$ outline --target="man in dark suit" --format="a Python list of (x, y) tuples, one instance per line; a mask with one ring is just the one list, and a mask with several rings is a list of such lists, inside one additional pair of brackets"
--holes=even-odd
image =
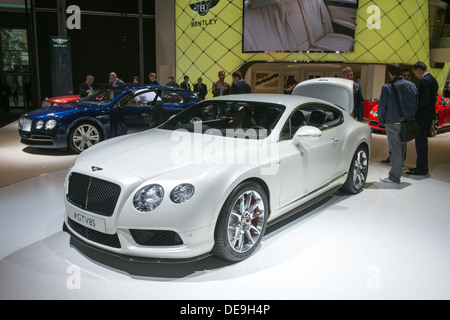
[(86, 76), (86, 80), (85, 82), (80, 84), (80, 97), (82, 98), (88, 95), (93, 92), (93, 88), (92, 85), (94, 81), (94, 77), (92, 75), (88, 75)]
[(239, 71), (235, 71), (232, 75), (233, 83), (231, 90), (231, 94), (236, 94), (251, 93), (251, 89), (250, 85), (246, 83), (243, 79), (242, 73), (238, 70)]
[[(353, 82), (353, 86), (354, 106), (353, 116), (357, 121), (362, 121), (364, 117), (364, 101), (362, 93), (361, 87), (358, 82)], [(350, 67), (346, 67), (343, 71), (343, 78), (349, 80), (354, 81), (354, 78), (353, 71)]]
[(180, 88), (183, 89), (190, 91), (191, 91), (189, 81), (189, 76), (185, 75), (184, 77), (184, 81), (180, 84)]
[(114, 87), (122, 85), (126, 84), (122, 80), (118, 78), (115, 72), (111, 72), (109, 75), (109, 85)]
[(425, 63), (418, 61), (413, 67), (413, 71), (415, 75), (420, 81), (418, 91), (418, 107), (415, 118), (419, 128), (419, 134), (415, 140), (416, 152), (417, 154), (416, 167), (409, 170), (405, 174), (416, 175), (427, 175), (429, 171), (428, 166), (428, 142), (427, 138), (429, 129), (436, 114), (435, 107), (438, 88), (438, 84), (434, 77), (427, 71), (427, 67)]
[(175, 77), (172, 75), (170, 76), (169, 77), (169, 82), (166, 83), (166, 86), (174, 87), (178, 88), (180, 87), (178, 83), (175, 81)]
[(202, 79), (203, 78), (199, 77), (196, 84), (194, 84), (193, 89), (194, 89), (193, 91), (197, 93), (198, 97), (199, 97), (204, 100), (206, 96), (207, 92), (207, 87), (206, 85), (202, 83)]

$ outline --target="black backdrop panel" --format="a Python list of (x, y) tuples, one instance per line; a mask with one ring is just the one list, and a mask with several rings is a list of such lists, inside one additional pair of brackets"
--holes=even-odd
[(37, 36), (38, 52), (39, 78), (42, 98), (48, 97), (52, 97), (52, 89), (51, 66), (51, 58), (49, 41), (50, 37), (58, 35), (57, 20), (57, 16), (55, 13), (41, 12), (37, 12), (36, 16)]
[(79, 93), (79, 84), (84, 82), (87, 74), (93, 74), (95, 79), (94, 84), (108, 83), (109, 73), (113, 71), (126, 83), (131, 82), (133, 75), (139, 75), (139, 38), (138, 19), (107, 16), (82, 15), (81, 20), (81, 29), (77, 30), (75, 29), (68, 32), (72, 42), (72, 57), (74, 68), (73, 72), (74, 80), (74, 92)]

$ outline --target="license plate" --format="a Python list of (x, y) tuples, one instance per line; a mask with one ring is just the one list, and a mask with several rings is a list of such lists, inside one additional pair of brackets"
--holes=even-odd
[(104, 233), (106, 232), (106, 223), (104, 219), (98, 218), (74, 211), (69, 211), (69, 212), (68, 216), (74, 221), (88, 228)]

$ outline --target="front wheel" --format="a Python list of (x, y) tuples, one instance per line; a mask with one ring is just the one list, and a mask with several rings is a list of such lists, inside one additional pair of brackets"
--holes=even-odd
[(368, 173), (369, 161), (368, 151), (366, 147), (360, 146), (355, 153), (351, 162), (348, 174), (347, 179), (342, 188), (343, 191), (348, 193), (355, 194), (359, 193), (362, 189), (366, 181)]
[(70, 149), (76, 153), (80, 153), (86, 149), (96, 144), (101, 141), (101, 135), (99, 129), (95, 125), (88, 123), (82, 123), (75, 126), (71, 131), (69, 135), (69, 139), (68, 143)]
[(436, 114), (433, 120), (429, 129), (428, 135), (429, 137), (433, 137), (437, 135), (438, 130), (438, 126), (439, 120), (438, 115)]
[(256, 183), (251, 181), (247, 181), (240, 184), (233, 190), (227, 199), (219, 215), (215, 231), (215, 244), (212, 253), (216, 256), (229, 261), (235, 262), (243, 260), (250, 256), (259, 244), (264, 234), (266, 228), (268, 215), (268, 202), (266, 194), (262, 187)]

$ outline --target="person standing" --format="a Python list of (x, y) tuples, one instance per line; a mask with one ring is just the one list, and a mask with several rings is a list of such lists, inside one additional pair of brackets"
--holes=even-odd
[(180, 87), (178, 83), (175, 81), (175, 77), (172, 75), (168, 77), (169, 79), (170, 80), (166, 83), (166, 87), (167, 86), (178, 88)]
[[(213, 97), (227, 95), (231, 94), (231, 85), (226, 82), (225, 81), (225, 72), (226, 71), (222, 70), (218, 72), (218, 74), (219, 80), (213, 83), (212, 87), (212, 91)], [(214, 106), (211, 113), (211, 119), (216, 119), (217, 115), (218, 111), (219, 113), (219, 117), (221, 118), (225, 116), (225, 111), (223, 106), (218, 107)]]
[(199, 77), (196, 84), (194, 84), (193, 88), (194, 92), (196, 92), (199, 98), (201, 98), (203, 101), (206, 97), (207, 91), (207, 87), (206, 85), (202, 83), (202, 79), (203, 78)]
[[(400, 183), (404, 155), (406, 148), (406, 142), (401, 142), (400, 138), (401, 120), (408, 121), (414, 119), (417, 107), (418, 97), (416, 86), (412, 82), (405, 80), (401, 77), (401, 69), (400, 64), (395, 63), (388, 66), (388, 72), (391, 82), (383, 85), (381, 92), (378, 108), (378, 115), (380, 124), (385, 126), (389, 145), (391, 169), (388, 176), (380, 179), (382, 182), (393, 183)], [(400, 108), (403, 119), (401, 119), (399, 110)]]
[(450, 98), (450, 83), (448, 83), (445, 88), (444, 91), (443, 97), (444, 96), (446, 98)]
[[(404, 80), (411, 81), (411, 73), (409, 69), (405, 68), (401, 70), (403, 71), (402, 72), (401, 75)], [(382, 163), (390, 163), (390, 156), (391, 152), (389, 150), (389, 155), (385, 160), (381, 160)], [(404, 161), (406, 158), (406, 148), (405, 146)]]
[(416, 167), (409, 170), (405, 174), (414, 175), (426, 175), (429, 173), (428, 164), (428, 141), (427, 136), (436, 112), (436, 103), (438, 87), (438, 84), (434, 77), (428, 72), (425, 63), (418, 61), (413, 67), (413, 71), (415, 75), (420, 81), (418, 91), (418, 108), (415, 117), (419, 129), (419, 133), (415, 140), (416, 152), (417, 154)]
[(184, 81), (180, 84), (180, 88), (188, 91), (191, 91), (189, 81), (189, 76), (185, 75), (184, 77)]
[(213, 83), (212, 90), (213, 97), (232, 94), (231, 93), (231, 85), (226, 82), (225, 81), (225, 72), (226, 71), (222, 70), (218, 72), (218, 74), (219, 80)]
[(156, 80), (156, 73), (152, 72), (150, 73), (149, 74), (149, 80), (150, 80), (149, 84), (152, 85), (160, 85), (159, 81)]
[(132, 82), (134, 85), (138, 85), (140, 84), (140, 80), (138, 76), (134, 76), (132, 80)]
[(239, 71), (235, 71), (232, 75), (233, 82), (233, 86), (231, 88), (231, 92), (232, 94), (236, 94), (251, 93), (251, 89), (250, 85), (243, 80), (243, 78), (242, 73), (238, 70)]
[[(362, 121), (364, 117), (364, 101), (361, 88), (359, 84), (357, 82), (353, 82), (353, 86), (354, 106), (353, 117), (359, 121)], [(353, 70), (349, 67), (347, 67), (343, 69), (343, 78), (349, 80), (354, 81), (354, 79)]]
[(115, 72), (111, 72), (109, 75), (109, 84), (114, 87), (125, 84), (122, 80), (118, 78)]
[(80, 96), (81, 98), (85, 97), (94, 91), (92, 85), (94, 81), (94, 77), (90, 74), (86, 76), (86, 80), (85, 82), (80, 84)]

